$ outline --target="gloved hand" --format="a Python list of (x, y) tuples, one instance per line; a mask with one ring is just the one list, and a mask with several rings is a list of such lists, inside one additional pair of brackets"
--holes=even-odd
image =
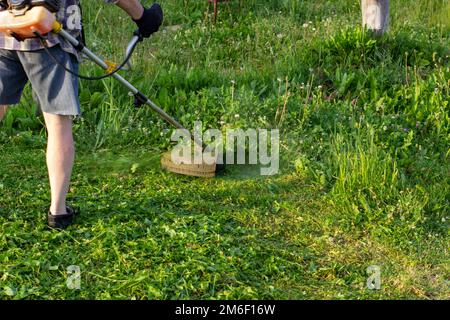
[(146, 38), (150, 37), (153, 33), (157, 32), (163, 21), (163, 12), (161, 7), (158, 3), (154, 3), (150, 8), (145, 9), (142, 17), (137, 20), (132, 20), (137, 24), (140, 33), (142, 37)]

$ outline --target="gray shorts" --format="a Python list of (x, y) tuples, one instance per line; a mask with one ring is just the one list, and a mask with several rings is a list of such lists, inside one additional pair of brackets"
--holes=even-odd
[[(42, 111), (47, 113), (61, 115), (70, 115), (74, 116), (80, 114), (80, 105), (78, 95), (78, 78), (70, 74), (52, 60), (44, 50), (30, 51), (25, 52), (0, 49), (0, 105), (13, 105), (19, 103), (24, 88), (27, 82), (30, 81), (33, 91)], [(78, 73), (78, 62), (76, 56), (63, 51), (59, 45), (49, 49), (58, 60), (69, 69)]]

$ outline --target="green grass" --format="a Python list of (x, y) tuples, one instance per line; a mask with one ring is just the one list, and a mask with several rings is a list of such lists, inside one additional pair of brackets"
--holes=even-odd
[[(82, 82), (80, 97), (84, 116), (75, 123), (75, 136), (78, 150), (69, 201), (82, 209), (78, 225), (63, 232), (49, 231), (45, 226), (49, 195), (45, 158), (46, 135), (42, 119), (34, 116), (37, 110), (28, 87), (19, 107), (12, 109), (0, 125), (0, 297), (6, 299), (315, 299), (449, 299), (449, 274), (450, 124), (449, 1), (392, 1), (392, 24), (389, 33), (377, 39), (361, 29), (359, 1), (291, 1), (247, 0), (239, 13), (237, 4), (221, 5), (218, 24), (212, 25), (205, 1), (161, 0), (166, 12), (165, 29), (140, 45), (133, 58), (134, 71), (124, 75), (189, 129), (197, 119), (212, 128), (279, 128), (281, 135), (281, 169), (277, 176), (261, 177), (254, 166), (231, 166), (223, 178), (199, 179), (168, 174), (159, 168), (159, 155), (170, 147), (170, 128), (147, 109), (135, 109), (128, 94), (115, 81)], [(86, 2), (84, 7), (89, 47), (106, 57), (120, 60), (133, 27), (128, 18), (115, 7), (104, 6), (99, 2)], [(66, 288), (67, 267), (74, 264), (81, 267), (81, 291)], [(367, 266), (381, 266), (381, 290), (367, 290)], [(88, 62), (81, 68), (84, 74), (101, 74)], [(287, 105), (282, 118), (277, 112)]]

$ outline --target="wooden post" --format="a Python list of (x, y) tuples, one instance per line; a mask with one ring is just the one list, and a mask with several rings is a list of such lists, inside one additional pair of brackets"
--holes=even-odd
[(387, 31), (389, 24), (389, 0), (361, 0), (361, 4), (363, 20), (363, 26), (374, 32), (375, 34), (380, 35)]
[[(215, 24), (217, 20), (218, 10), (218, 3), (221, 2), (225, 2), (227, 3), (231, 1), (229, 0), (207, 0), (209, 1), (209, 5), (212, 3), (214, 8), (214, 22)], [(241, 1), (243, 0), (239, 0), (239, 13), (241, 9)], [(209, 9), (209, 7), (208, 6), (208, 11)]]

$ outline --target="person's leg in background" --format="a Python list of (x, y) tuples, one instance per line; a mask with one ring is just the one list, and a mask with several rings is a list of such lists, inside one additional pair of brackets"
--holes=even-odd
[(27, 82), (27, 78), (16, 52), (8, 50), (0, 49), (0, 121), (2, 121), (6, 114), (8, 109), (8, 106), (17, 104), (20, 100), (24, 86)]
[(9, 106), (4, 105), (0, 105), (0, 121), (2, 121), (2, 120), (6, 114), (8, 107)]

